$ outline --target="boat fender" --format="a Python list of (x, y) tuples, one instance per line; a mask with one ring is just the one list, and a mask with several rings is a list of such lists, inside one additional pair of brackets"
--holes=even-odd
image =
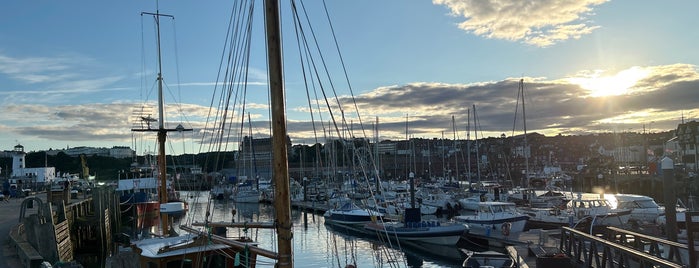
[(506, 222), (501, 225), (501, 231), (504, 236), (509, 236), (511, 228), (511, 224), (510, 222)]

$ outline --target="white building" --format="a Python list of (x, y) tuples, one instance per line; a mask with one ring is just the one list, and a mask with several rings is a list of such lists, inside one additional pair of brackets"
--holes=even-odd
[(130, 147), (124, 146), (115, 146), (110, 149), (109, 150), (109, 155), (110, 157), (119, 158), (128, 158), (132, 157), (135, 153)]
[(11, 180), (15, 180), (15, 182), (28, 183), (48, 183), (53, 181), (56, 176), (55, 167), (47, 167), (27, 168), (25, 159), (26, 155), (24, 151), (24, 146), (17, 144), (12, 152), (12, 169)]

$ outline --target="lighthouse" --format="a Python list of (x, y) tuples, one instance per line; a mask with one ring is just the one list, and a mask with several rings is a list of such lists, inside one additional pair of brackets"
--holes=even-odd
[(10, 182), (17, 185), (24, 184), (24, 187), (36, 184), (41, 185), (52, 182), (56, 176), (55, 167), (38, 167), (30, 168), (26, 166), (26, 154), (24, 151), (24, 146), (20, 144), (14, 146), (12, 153), (12, 172)]
[(20, 144), (19, 144), (15, 146), (12, 152), (12, 177), (20, 177), (25, 175), (24, 170), (26, 166), (25, 161), (26, 154), (24, 151), (24, 147)]

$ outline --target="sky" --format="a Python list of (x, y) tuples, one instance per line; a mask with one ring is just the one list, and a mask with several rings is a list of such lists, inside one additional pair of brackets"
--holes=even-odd
[[(678, 123), (699, 117), (699, 66), (697, 1), (599, 0), (437, 0), (429, 1), (367, 0), (345, 1), (295, 1), (310, 26), (304, 32), (326, 56), (314, 58), (314, 63), (333, 77), (322, 92), (315, 88), (308, 94), (298, 58), (300, 54), (288, 1), (282, 0), (282, 23), (288, 132), (294, 144), (322, 142), (328, 137), (343, 135), (394, 140), (407, 138), (467, 138), (522, 134), (526, 118), (526, 131), (548, 135), (580, 135), (604, 132), (655, 132), (675, 129)], [(153, 17), (141, 12), (155, 12), (157, 1), (88, 1), (8, 0), (0, 11), (0, 124), (0, 150), (9, 150), (21, 143), (27, 152), (83, 146), (99, 147), (130, 146), (140, 154), (155, 150), (155, 133), (132, 133), (143, 104), (154, 105), (157, 72)], [(193, 132), (170, 133), (168, 149), (173, 154), (202, 152), (211, 104), (222, 102), (221, 62), (226, 54), (227, 31), (235, 1), (162, 1), (157, 4), (158, 11), (175, 17), (161, 17), (161, 43), (167, 125), (182, 124)], [(269, 136), (269, 102), (261, 16), (262, 2), (255, 0), (245, 98), (246, 110), (231, 117), (248, 114), (249, 118), (232, 119), (235, 135)], [(345, 115), (346, 131), (329, 130), (333, 120), (328, 112), (342, 106), (341, 112), (332, 113), (337, 122)], [(523, 83), (524, 99), (518, 97), (521, 79)], [(220, 104), (213, 104), (215, 111), (225, 111)], [(157, 109), (146, 112), (157, 118)]]

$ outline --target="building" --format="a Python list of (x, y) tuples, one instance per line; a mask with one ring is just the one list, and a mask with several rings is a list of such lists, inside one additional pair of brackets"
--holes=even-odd
[(115, 146), (111, 148), (98, 148), (92, 147), (80, 146), (64, 149), (51, 149), (46, 151), (47, 155), (55, 156), (59, 153), (63, 153), (69, 156), (73, 157), (77, 157), (81, 155), (92, 156), (99, 156), (119, 158), (129, 158), (135, 156), (135, 151), (131, 149), (127, 146)]
[(698, 163), (697, 158), (697, 146), (699, 142), (699, 122), (693, 120), (689, 122), (679, 124), (675, 132), (680, 151), (681, 163), (685, 165), (688, 169), (693, 170), (697, 170)]
[(23, 146), (18, 144), (14, 148), (12, 152), (12, 166), (11, 183), (24, 184), (32, 184), (36, 183), (43, 184), (52, 182), (56, 177), (55, 167), (41, 167), (29, 168), (25, 166), (26, 162), (25, 160), (26, 154)]
[(127, 146), (115, 146), (110, 149), (109, 150), (109, 155), (110, 157), (119, 158), (129, 158), (134, 156), (136, 152), (129, 147)]

